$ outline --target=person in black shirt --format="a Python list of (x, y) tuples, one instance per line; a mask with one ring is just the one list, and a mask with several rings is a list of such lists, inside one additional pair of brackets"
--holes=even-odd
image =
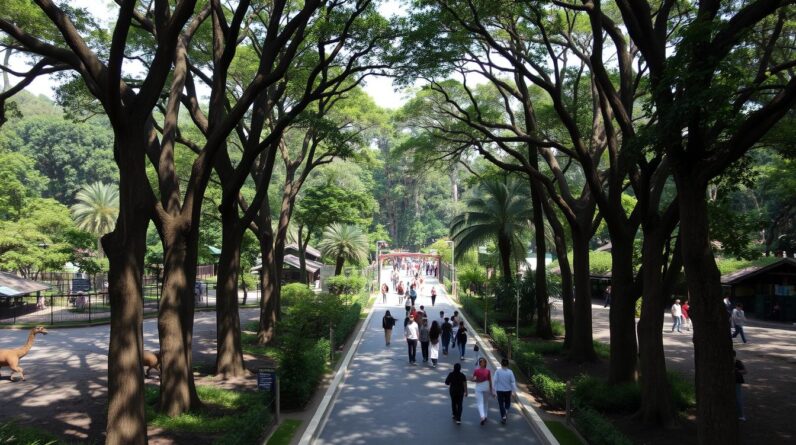
[(444, 356), (448, 354), (449, 343), (453, 335), (453, 325), (449, 322), (449, 318), (445, 317), (441, 328), (442, 330), (441, 337), (442, 335), (442, 350)]
[(467, 394), (467, 378), (461, 371), (461, 365), (456, 363), (452, 372), (446, 378), (445, 384), (449, 386), (449, 391), (451, 399), (453, 420), (458, 424), (461, 424), (461, 416), (463, 408), (463, 399)]
[(392, 330), (395, 324), (396, 324), (396, 320), (391, 316), (390, 311), (386, 311), (386, 313), (383, 319), (382, 324), (384, 331), (385, 338), (385, 342), (386, 346), (389, 346), (391, 342), (391, 336)]

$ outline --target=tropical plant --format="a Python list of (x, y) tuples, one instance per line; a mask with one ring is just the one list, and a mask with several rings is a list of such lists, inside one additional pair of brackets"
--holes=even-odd
[(335, 258), (336, 263), (335, 268), (335, 275), (339, 275), (342, 271), (343, 266), (346, 261), (355, 262), (360, 262), (367, 258), (368, 252), (368, 239), (365, 233), (361, 229), (354, 225), (332, 224), (324, 231), (322, 240), (319, 244), (319, 250), (326, 256)]
[(466, 200), (467, 210), (455, 217), (451, 224), (450, 232), (456, 246), (455, 255), (457, 259), (470, 250), (491, 241), (497, 245), (501, 260), (503, 278), (507, 281), (511, 280), (511, 266), (512, 254), (517, 258), (525, 258), (525, 245), (522, 236), (530, 230), (530, 221), (533, 216), (527, 187), (517, 179), (508, 177), (502, 179), (491, 179), (484, 182), (475, 190), (474, 196)]
[(119, 192), (117, 186), (96, 182), (82, 187), (75, 196), (76, 203), (70, 207), (73, 220), (80, 229), (98, 236), (98, 251), (101, 251), (99, 237), (113, 230), (119, 213)]

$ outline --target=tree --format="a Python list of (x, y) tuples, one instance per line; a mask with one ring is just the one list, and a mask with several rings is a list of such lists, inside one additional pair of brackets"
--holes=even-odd
[[(99, 238), (113, 230), (119, 211), (119, 199), (118, 188), (113, 185), (96, 182), (82, 187), (75, 197), (76, 203), (70, 207), (72, 216), (78, 228), (95, 235)], [(102, 247), (98, 245), (98, 253)]]
[(475, 196), (466, 200), (467, 210), (453, 219), (450, 228), (451, 237), (455, 243), (457, 257), (461, 258), (470, 250), (491, 241), (496, 243), (500, 255), (503, 281), (512, 282), (512, 258), (524, 258), (526, 250), (523, 235), (529, 231), (533, 212), (527, 204), (529, 195), (526, 187), (514, 178), (507, 177), (501, 180), (485, 180), (475, 191)]
[(368, 239), (364, 232), (359, 228), (353, 225), (337, 224), (337, 223), (329, 226), (323, 233), (323, 238), (319, 244), (319, 248), (324, 255), (335, 259), (335, 275), (341, 275), (345, 261), (359, 263), (366, 260), (368, 255)]
[(0, 148), (0, 220), (16, 220), (22, 216), (22, 210), (29, 199), (39, 197), (47, 184), (47, 180), (35, 168), (33, 160), (19, 153), (13, 153)]

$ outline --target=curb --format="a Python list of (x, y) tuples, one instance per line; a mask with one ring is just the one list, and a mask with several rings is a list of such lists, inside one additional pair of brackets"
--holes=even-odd
[[(543, 443), (547, 445), (560, 445), (557, 440), (536, 411), (534, 407), (530, 405), (520, 397), (514, 397), (520, 407), (520, 410), (533, 429), (537, 434)], [(500, 363), (494, 355), (492, 345), (483, 340), (467, 318), (460, 304), (456, 302), (445, 292), (445, 295), (454, 307), (458, 309), (460, 314), (467, 325), (468, 331), (480, 348), (480, 352), (487, 360), (495, 366)]]
[(374, 307), (371, 307), (366, 318), (363, 322), (343, 361), (340, 364), (315, 413), (310, 420), (299, 441), (299, 445), (308, 445), (312, 444), (323, 429), (330, 413), (332, 406), (337, 394), (340, 390), (349, 365), (353, 357), (361, 342), (363, 336), (368, 327), (374, 312)]

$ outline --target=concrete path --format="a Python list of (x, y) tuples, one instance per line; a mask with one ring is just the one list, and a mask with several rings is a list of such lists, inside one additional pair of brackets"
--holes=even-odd
[[(452, 421), (448, 389), (444, 382), (447, 375), (459, 361), (459, 356), (451, 350), (448, 356), (441, 355), (437, 369), (423, 362), (419, 344), (416, 366), (409, 365), (406, 344), (403, 335), (404, 306), (398, 305), (397, 294), (390, 292), (387, 304), (382, 304), (380, 294), (363, 337), (349, 366), (346, 377), (315, 444), (390, 444), (420, 442), (425, 443), (511, 443), (534, 444), (541, 443), (528, 423), (514, 405), (507, 425), (501, 425), (496, 399), (489, 399), (489, 422), (484, 426), (480, 426), (474, 393), (474, 383), (470, 383), (470, 396), (466, 397), (461, 426)], [(416, 304), (425, 306), (430, 322), (438, 319), (441, 309), (447, 317), (453, 314), (453, 307), (436, 280), (427, 279), (425, 287)], [(386, 347), (381, 321), (387, 309), (400, 321), (393, 331), (391, 347)], [(463, 372), (470, 378), (477, 358), (473, 350), (474, 343), (470, 337), (462, 367)], [(437, 287), (438, 295), (435, 307), (431, 307), (430, 292), (432, 286)]]

